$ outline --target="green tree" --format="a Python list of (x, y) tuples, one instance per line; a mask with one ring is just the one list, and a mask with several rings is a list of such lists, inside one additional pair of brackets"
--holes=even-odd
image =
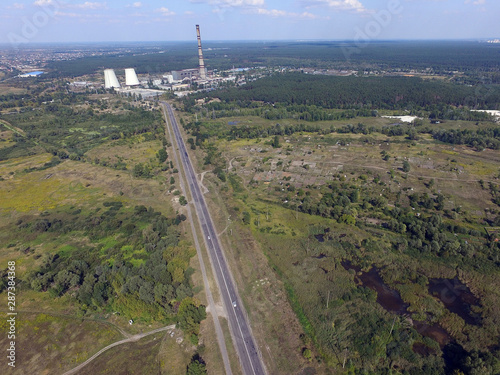
[(187, 366), (187, 370), (186, 375), (203, 375), (207, 374), (206, 366), (203, 360), (197, 355), (195, 355), (192, 360), (190, 364)]
[(312, 359), (312, 354), (310, 349), (306, 348), (304, 348), (304, 350), (302, 352), (303, 357), (309, 361), (313, 360)]
[(167, 159), (168, 158), (168, 154), (164, 148), (163, 148), (159, 150), (157, 154), (157, 158), (159, 159), (160, 163), (164, 163)]
[(179, 203), (183, 206), (187, 205), (188, 203), (185, 197), (184, 196), (180, 196), (179, 201)]
[(242, 220), (245, 225), (249, 225), (251, 220), (251, 217), (249, 212), (245, 211), (244, 213), (243, 211), (243, 216)]
[(405, 173), (408, 173), (410, 170), (410, 165), (408, 161), (404, 160), (403, 162), (403, 166), (402, 168)]
[(280, 148), (281, 146), (280, 142), (279, 141), (279, 136), (277, 135), (275, 135), (272, 142), (271, 143), (272, 147), (275, 148)]
[(178, 313), (177, 315), (179, 327), (184, 331), (186, 335), (198, 335), (200, 326), (200, 322), (206, 318), (206, 307), (202, 305), (197, 306), (193, 298), (187, 297), (184, 298), (179, 306)]

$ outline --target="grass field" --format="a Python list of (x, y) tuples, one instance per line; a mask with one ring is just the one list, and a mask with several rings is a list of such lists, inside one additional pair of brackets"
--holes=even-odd
[(147, 163), (149, 162), (157, 164), (156, 154), (162, 146), (160, 141), (151, 141), (145, 142), (142, 136), (137, 136), (131, 139), (110, 142), (94, 148), (90, 151), (86, 153), (86, 156), (92, 160), (98, 158), (101, 162), (105, 161), (108, 165), (112, 165), (118, 162), (122, 162), (126, 165), (127, 169), (132, 170), (135, 164), (140, 163)]
[[(17, 316), (16, 367), (12, 374), (61, 374), (89, 358), (93, 354), (103, 347), (124, 338), (118, 330), (106, 324), (72, 317), (53, 316), (49, 313), (26, 313), (20, 312)], [(0, 340), (0, 347), (7, 347), (8, 340), (5, 334)], [(6, 330), (6, 320), (2, 320), (2, 331)]]
[[(23, 88), (19, 88), (14, 86), (10, 86), (7, 84), (0, 84), (0, 95), (6, 95), (13, 94), (17, 95), (24, 94), (28, 91), (27, 90)], [(2, 78), (3, 73), (0, 73), (0, 78)]]
[[(252, 233), (233, 221), (238, 220), (232, 203), (238, 204), (225, 195), (210, 193), (211, 217), (218, 222), (217, 228), (221, 231), (228, 225), (228, 216), (230, 215), (231, 223), (224, 233), (220, 237), (227, 252), (227, 258), (230, 264), (251, 321), (252, 330), (257, 340), (262, 355), (269, 372), (275, 374), (285, 374), (300, 373), (301, 369), (308, 368), (322, 368), (313, 363), (309, 365), (300, 356), (301, 347), (302, 343), (300, 337), (303, 331), (288, 302), (282, 283), (270, 267), (267, 260), (261, 244), (253, 238)], [(209, 176), (204, 182), (211, 192), (216, 192), (218, 182)], [(277, 223), (280, 217), (276, 217)]]
[[(349, 124), (354, 125), (361, 123), (367, 126), (367, 128), (373, 127), (379, 130), (385, 127), (390, 127), (399, 124), (405, 125), (406, 124), (396, 119), (384, 118), (380, 116), (399, 116), (406, 115), (406, 113), (398, 111), (382, 110), (378, 112), (379, 116), (375, 117), (359, 117), (348, 119), (308, 122), (302, 120), (290, 118), (285, 118), (277, 120), (272, 120), (257, 116), (234, 116), (219, 118), (216, 120), (201, 118), (208, 126), (222, 126), (226, 129), (235, 125), (227, 125), (230, 123), (240, 126), (263, 127), (273, 127), (278, 123), (283, 126), (306, 124), (326, 129), (331, 127), (340, 128)], [(462, 130), (467, 129), (473, 130), (491, 127), (491, 122), (476, 122), (460, 120), (444, 120), (437, 124), (433, 124), (427, 119), (422, 119), (422, 126), (426, 126), (432, 129), (436, 128), (448, 130), (449, 129), (458, 129)]]
[[(407, 207), (411, 195), (444, 196), (443, 209), (450, 214), (442, 219), (446, 224), (461, 225), (480, 234), (484, 232), (484, 219), (493, 217), (498, 211), (488, 184), (498, 185), (500, 157), (498, 151), (488, 149), (478, 152), (467, 146), (448, 145), (437, 142), (429, 135), (419, 135), (417, 140), (379, 134), (321, 134), (300, 132), (280, 137), (281, 148), (271, 147), (272, 137), (259, 139), (213, 140), (226, 161), (227, 181), (223, 182), (210, 174), (205, 175), (204, 184), (209, 187), (212, 207), (220, 231), (226, 228), (222, 237), (238, 283), (248, 301), (247, 309), (268, 367), (275, 373), (297, 373), (309, 366), (319, 373), (334, 373), (342, 364), (343, 348), (334, 343), (324, 344), (334, 337), (350, 338), (367, 334), (378, 327), (394, 327), (393, 316), (375, 302), (376, 295), (366, 291), (357, 284), (352, 272), (346, 271), (340, 261), (351, 258), (367, 272), (373, 265), (380, 269), (382, 279), (400, 294), (416, 318), (429, 316), (447, 330), (466, 350), (483, 349), (495, 342), (497, 331), (494, 324), (497, 314), (491, 307), (500, 300), (500, 275), (491, 268), (484, 275), (456, 259), (437, 259), (431, 256), (423, 257), (391, 249), (395, 236), (381, 226), (389, 217), (381, 213), (374, 215), (369, 206), (356, 206), (355, 214), (362, 225), (346, 225), (330, 219), (302, 213), (284, 206), (303, 200), (305, 196), (318, 200), (329, 191), (327, 186), (341, 182), (345, 187), (356, 186), (362, 196), (384, 196), (387, 200), (389, 209), (396, 206)], [(480, 312), (485, 318), (481, 327), (465, 324), (461, 318), (447, 310), (435, 297), (430, 295), (425, 285), (410, 281), (413, 277), (461, 279), (481, 300)], [(222, 121), (239, 121), (237, 127), (274, 126), (276, 122), (256, 117), (234, 117)], [(410, 368), (410, 362), (422, 364), (430, 358), (414, 356), (410, 346), (405, 358), (393, 361), (392, 365)], [(460, 121), (446, 121), (440, 128), (475, 129), (492, 125)], [(428, 337), (415, 336), (415, 342), (434, 349), (436, 365), (442, 361), (439, 346)], [(356, 118), (351, 123), (360, 122), (378, 128), (389, 125), (391, 120), (378, 118)], [(347, 363), (360, 363), (362, 354), (349, 348)], [(359, 323), (376, 317), (380, 322), (358, 333)], [(312, 363), (305, 360), (302, 355), (304, 348), (312, 350)], [(410, 332), (403, 322), (395, 324), (398, 332)], [(209, 171), (211, 166), (201, 166), (201, 153), (197, 149), (198, 166)], [(457, 235), (461, 240), (482, 241), (466, 235)], [(337, 125), (341, 122), (313, 123), (320, 126)], [(295, 120), (279, 120), (281, 125), (294, 124)], [(409, 163), (409, 171), (403, 171), (404, 163)], [(315, 235), (321, 235), (325, 242), (319, 242)], [(282, 323), (289, 327), (283, 335)], [(422, 215), (429, 215), (426, 210), (419, 208)]]
[(103, 374), (155, 374), (159, 373), (169, 375), (184, 375), (188, 364), (194, 352), (193, 348), (183, 340), (181, 332), (174, 330), (171, 336), (169, 331), (149, 336), (137, 342), (124, 344), (111, 349), (104, 353), (78, 373), (84, 375)]
[[(77, 212), (84, 216), (109, 201), (122, 202), (126, 211), (132, 212), (135, 206), (143, 205), (169, 216), (175, 215), (176, 210), (183, 211), (180, 205), (174, 203), (174, 197), (161, 182), (162, 175), (152, 179), (137, 179), (128, 171), (120, 171), (100, 165), (68, 160), (47, 169), (38, 170), (53, 158), (51, 154), (43, 154), (10, 159), (0, 162), (0, 242), (0, 264), (6, 265), (8, 261), (16, 261), (16, 276), (19, 281), (24, 279), (29, 272), (40, 267), (46, 254), (58, 254), (63, 257), (71, 257), (72, 253), (82, 248), (96, 246), (81, 232), (74, 231), (64, 234), (48, 232), (41, 234), (35, 232), (19, 238), (17, 223), (42, 219), (48, 214), (57, 214), (60, 218), (71, 220)], [(158, 328), (157, 322), (148, 326), (140, 321), (129, 327), (127, 317), (115, 315), (105, 311), (83, 314), (71, 293), (55, 298), (48, 293), (36, 292), (24, 286), (18, 289), (16, 296), (16, 307), (18, 312), (18, 352), (16, 374), (53, 374), (62, 373), (74, 367), (108, 344), (124, 338), (119, 329), (132, 334)], [(100, 357), (80, 373), (120, 373), (151, 374), (160, 370), (166, 374), (183, 374), (196, 348), (182, 337), (182, 331), (176, 331), (174, 338), (161, 333), (135, 343), (123, 345)], [(157, 162), (156, 153), (162, 144), (157, 141), (145, 141), (142, 136), (134, 136), (123, 145), (115, 147), (104, 146), (91, 153), (93, 157), (105, 158), (117, 155), (130, 162)], [(145, 261), (140, 258), (145, 251), (129, 246), (122, 246), (123, 257), (138, 266)], [(103, 257), (109, 248), (116, 246), (116, 238), (111, 236), (97, 244)], [(0, 293), (0, 304), (7, 306), (6, 293)], [(6, 343), (6, 334), (0, 343), (3, 348)], [(185, 340), (180, 345), (176, 340)]]

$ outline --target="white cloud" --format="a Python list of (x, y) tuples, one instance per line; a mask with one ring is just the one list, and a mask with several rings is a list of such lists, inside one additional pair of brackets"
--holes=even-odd
[(114, 22), (113, 18), (107, 15), (99, 13), (98, 14), (92, 13), (93, 14), (87, 13), (66, 12), (62, 11), (57, 11), (56, 10), (55, 15), (61, 19), (62, 18), (72, 18), (76, 19), (81, 22), (96, 21), (100, 20), (98, 21), (102, 22), (102, 20), (106, 20), (107, 23)]
[(37, 6), (44, 6), (56, 4), (54, 0), (36, 0), (33, 4)]
[(33, 4), (37, 6), (48, 6), (52, 5), (52, 6), (56, 5), (62, 8), (71, 9), (81, 9), (92, 10), (103, 9), (107, 8), (106, 2), (91, 2), (87, 1), (83, 3), (75, 4), (70, 4), (66, 2), (62, 2), (58, 0), (36, 0)]
[(307, 8), (317, 6), (328, 6), (337, 10), (346, 10), (360, 12), (364, 12), (367, 10), (359, 0), (301, 0), (301, 3)]
[(143, 7), (143, 3), (141, 2), (133, 2), (135, 3), (125, 5), (126, 8), (134, 8), (136, 9), (141, 8)]
[(281, 10), (274, 9), (270, 10), (262, 8), (260, 8), (256, 10), (257, 15), (258, 14), (267, 15), (275, 17), (280, 17), (289, 15), (288, 14), (288, 12)]
[(308, 12), (298, 13), (293, 12), (289, 12), (282, 10), (272, 9), (258, 8), (253, 11), (250, 13), (255, 13), (260, 15), (264, 15), (274, 17), (281, 17), (296, 18), (311, 19), (315, 19), (320, 18), (320, 17), (314, 14)]
[(84, 2), (86, 3), (71, 5), (73, 6), (67, 6), (70, 7), (81, 9), (86, 9), (93, 10), (106, 8), (106, 3), (92, 2)]
[(165, 7), (163, 7), (156, 10), (164, 16), (172, 16), (176, 14), (175, 12), (171, 11), (167, 8)]
[(205, 3), (221, 8), (254, 7), (261, 7), (265, 6), (265, 0), (190, 0), (191, 3)]
[(486, 0), (477, 0), (473, 1), (469, 0), (466, 0), (465, 3), (465, 4), (469, 4), (472, 3), (474, 5), (484, 5), (486, 4)]
[(72, 17), (70, 18), (82, 17), (82, 15), (80, 14), (74, 13), (62, 12), (58, 11), (54, 13), (56, 14), (54, 15), (61, 17)]

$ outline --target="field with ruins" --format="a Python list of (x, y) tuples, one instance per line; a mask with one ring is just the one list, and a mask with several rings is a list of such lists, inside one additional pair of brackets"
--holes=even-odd
[[(438, 121), (423, 117), (411, 124), (381, 115), (403, 115), (402, 111), (388, 110), (347, 119), (309, 122), (297, 119), (278, 104), (239, 102), (216, 103), (206, 100), (202, 105), (186, 102), (186, 111), (180, 113), (193, 154), (197, 155), (199, 170), (213, 172), (204, 175), (204, 184), (208, 187), (224, 238), (234, 258), (240, 284), (255, 322), (265, 320), (268, 326), (279, 326), (288, 314), (289, 326), (295, 327), (283, 342), (283, 347), (298, 352), (303, 359), (273, 370), (282, 374), (309, 366), (322, 373), (342, 373), (341, 368), (382, 373), (388, 369), (410, 374), (452, 372), (467, 365), (455, 358), (477, 358), (495, 368), (499, 334), (496, 325), (500, 318), (495, 307), (500, 301), (500, 280), (497, 238), (500, 214), (497, 197), (500, 174), (498, 149), (494, 146), (475, 146), (442, 141), (446, 134), (458, 132), (484, 134), (497, 126), (492, 119), (474, 121), (445, 119)], [(279, 304), (279, 289), (284, 290), (292, 310), (273, 317), (271, 313)], [(267, 342), (273, 343), (272, 333), (257, 328), (257, 335)], [(281, 112), (282, 118), (265, 119)]]

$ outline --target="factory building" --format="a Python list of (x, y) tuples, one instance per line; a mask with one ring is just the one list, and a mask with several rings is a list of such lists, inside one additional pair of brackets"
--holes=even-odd
[(168, 84), (172, 84), (174, 81), (173, 75), (171, 74), (167, 74), (169, 75), (163, 75), (163, 77), (162, 78), (166, 80)]
[(200, 29), (199, 25), (196, 25), (197, 39), (198, 43), (198, 47), (199, 67), (194, 69), (187, 69), (176, 71), (172, 71), (171, 74), (173, 82), (180, 82), (186, 79), (191, 80), (199, 79), (203, 80), (207, 79), (208, 72), (205, 66), (202, 47), (201, 40), (201, 36)]
[[(197, 67), (196, 69), (186, 69), (178, 71), (172, 71), (172, 77), (174, 81), (184, 81), (182, 80), (187, 79), (191, 80), (196, 79), (200, 77), (200, 71)], [(206, 68), (204, 68), (205, 74), (206, 76)]]

